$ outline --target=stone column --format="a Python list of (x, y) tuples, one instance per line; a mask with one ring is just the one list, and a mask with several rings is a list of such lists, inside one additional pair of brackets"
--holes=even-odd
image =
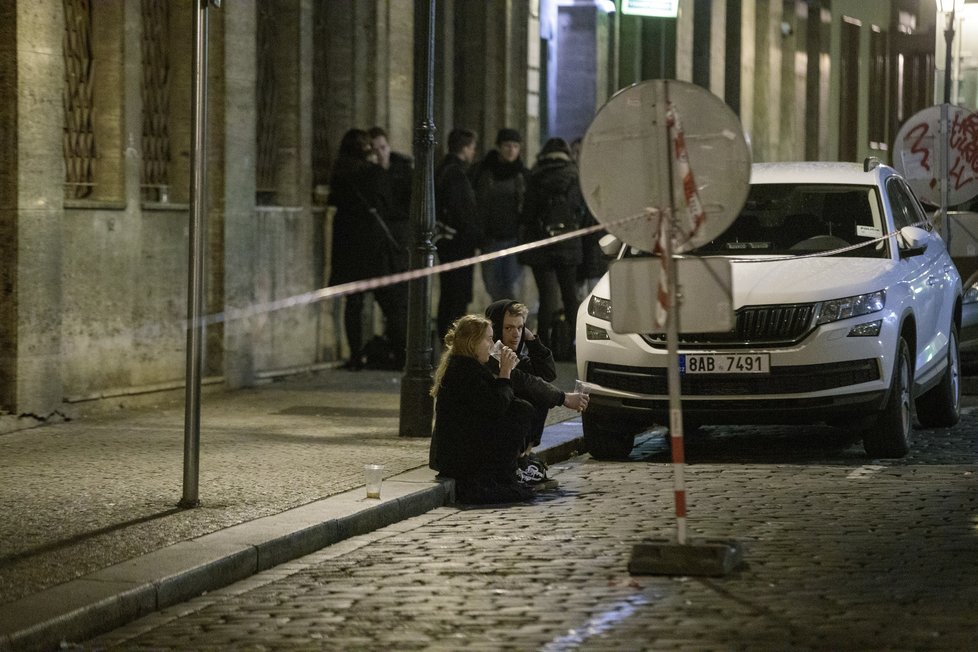
[[(255, 300), (255, 276), (254, 253), (257, 249), (258, 223), (255, 214), (256, 180), (255, 174), (256, 144), (254, 109), (256, 102), (256, 13), (253, 3), (223, 2), (220, 10), (214, 12), (212, 32), (215, 25), (223, 23), (223, 33), (235, 35), (223, 41), (223, 60), (212, 51), (211, 65), (223, 69), (223, 86), (211, 85), (211, 112), (223, 114), (223, 123), (234, 127), (224, 130), (211, 129), (211, 142), (223, 142), (224, 155), (221, 161), (223, 168), (221, 184), (210, 184), (212, 209), (223, 212), (224, 240), (224, 301), (226, 309), (239, 309), (252, 305)], [(228, 321), (224, 328), (224, 372), (227, 385), (233, 388), (250, 385), (254, 372), (254, 318)]]
[(62, 97), (64, 70), (62, 57), (63, 13), (61, 2), (17, 3), (7, 1), (0, 8), (0, 78), (3, 92), (0, 101), (0, 158), (0, 286), (0, 408), (18, 415), (48, 416), (62, 408), (63, 382), (60, 369), (61, 355), (62, 234), (64, 169), (62, 154)]

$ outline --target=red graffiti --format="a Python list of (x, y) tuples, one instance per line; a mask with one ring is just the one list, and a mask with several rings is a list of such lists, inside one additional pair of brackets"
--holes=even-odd
[(962, 187), (976, 180), (978, 176), (978, 114), (963, 114), (955, 113), (951, 126), (949, 144), (952, 151), (956, 156), (948, 175), (955, 180), (954, 190), (958, 190)]
[(930, 171), (929, 162), (929, 148), (920, 144), (929, 131), (929, 123), (923, 122), (910, 130), (905, 137), (905, 141), (911, 141), (916, 131), (918, 133), (910, 148), (910, 154), (921, 154), (920, 166), (926, 170)]

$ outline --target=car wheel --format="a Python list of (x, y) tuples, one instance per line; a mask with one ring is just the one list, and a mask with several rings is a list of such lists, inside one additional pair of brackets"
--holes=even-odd
[(952, 326), (949, 333), (947, 364), (944, 374), (938, 385), (928, 391), (916, 400), (916, 414), (921, 426), (930, 428), (954, 426), (960, 419), (960, 359), (956, 327)]
[(876, 458), (897, 458), (905, 456), (909, 449), (912, 424), (912, 369), (909, 348), (905, 339), (901, 337), (898, 342), (889, 395), (885, 406), (878, 416), (875, 423), (863, 436), (864, 449), (868, 456)]
[(633, 448), (635, 435), (634, 431), (623, 426), (622, 421), (613, 419), (597, 411), (585, 410), (582, 415), (584, 445), (588, 453), (594, 458), (600, 460), (614, 460), (627, 458)]

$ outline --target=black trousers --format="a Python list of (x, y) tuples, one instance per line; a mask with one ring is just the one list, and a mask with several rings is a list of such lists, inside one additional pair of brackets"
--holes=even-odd
[[(372, 293), (382, 311), (385, 321), (385, 335), (401, 361), (404, 357), (406, 348), (407, 314), (407, 284), (400, 284), (374, 289)], [(362, 319), (365, 293), (347, 294), (344, 310), (344, 323), (351, 359), (356, 359), (361, 355), (364, 344), (363, 337)]]
[(551, 331), (555, 314), (562, 303), (566, 318), (573, 334), (576, 321), (576, 316), (580, 301), (578, 297), (576, 276), (577, 266), (572, 264), (534, 265), (532, 270), (539, 294), (539, 306), (537, 318), (537, 333), (543, 336), (545, 344), (551, 345)]

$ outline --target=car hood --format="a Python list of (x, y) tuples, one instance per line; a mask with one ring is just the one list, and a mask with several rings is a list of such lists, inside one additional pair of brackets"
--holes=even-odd
[(760, 259), (731, 260), (735, 308), (747, 305), (756, 305), (790, 303), (804, 303), (841, 298), (867, 293), (886, 288), (886, 281), (895, 265), (891, 260), (860, 258), (816, 257), (812, 258), (770, 260)]
[[(734, 297), (733, 303), (734, 309), (749, 305), (763, 305), (793, 303), (805, 303), (835, 299), (886, 289), (895, 265), (891, 260), (878, 259), (827, 257), (770, 259), (761, 257), (753, 259), (741, 258), (731, 260)], [(594, 294), (610, 298), (610, 279), (607, 273), (594, 289)], [(688, 294), (691, 290), (684, 287), (684, 292)]]

